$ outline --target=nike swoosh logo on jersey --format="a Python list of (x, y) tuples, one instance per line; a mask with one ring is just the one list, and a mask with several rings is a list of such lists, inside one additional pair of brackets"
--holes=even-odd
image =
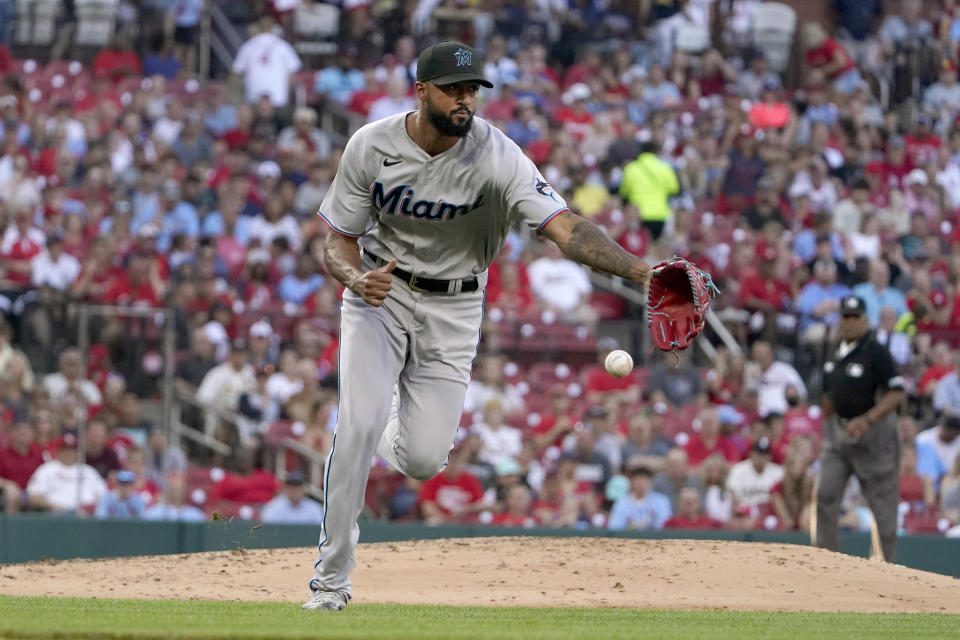
[(383, 166), (387, 167), (392, 166), (398, 164), (403, 161), (401, 160), (397, 160), (391, 161), (387, 159), (386, 158), (383, 162)]

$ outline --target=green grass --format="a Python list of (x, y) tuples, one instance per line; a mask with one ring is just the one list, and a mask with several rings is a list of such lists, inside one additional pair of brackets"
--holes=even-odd
[(944, 615), (775, 613), (706, 611), (638, 611), (618, 609), (555, 609), (364, 605), (352, 605), (342, 612), (303, 612), (297, 603), (274, 603), (123, 600), (60, 598), (20, 598), (0, 596), (0, 638), (83, 638), (106, 639), (188, 638), (339, 639), (412, 640), (441, 639), (543, 639), (556, 640), (590, 638), (608, 640), (646, 638), (723, 640), (772, 639), (795, 639), (900, 638), (905, 639), (960, 638), (960, 616)]

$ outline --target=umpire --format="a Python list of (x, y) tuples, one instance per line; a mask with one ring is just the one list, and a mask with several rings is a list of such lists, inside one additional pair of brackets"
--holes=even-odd
[(899, 481), (899, 436), (894, 411), (904, 398), (903, 382), (887, 349), (877, 342), (867, 319), (865, 302), (857, 296), (848, 296), (841, 301), (840, 344), (828, 353), (824, 369), (824, 390), (822, 404), (825, 418), (820, 481), (817, 497), (817, 544), (838, 552), (840, 544), (838, 519), (842, 496), (851, 472), (859, 479), (863, 494), (876, 520), (885, 559), (890, 562), (895, 556)]

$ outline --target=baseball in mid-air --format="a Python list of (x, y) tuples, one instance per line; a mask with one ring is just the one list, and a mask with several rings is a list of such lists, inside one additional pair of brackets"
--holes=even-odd
[(604, 363), (604, 367), (609, 374), (615, 377), (621, 378), (627, 376), (631, 371), (633, 367), (633, 360), (630, 354), (623, 350), (612, 350), (606, 357)]

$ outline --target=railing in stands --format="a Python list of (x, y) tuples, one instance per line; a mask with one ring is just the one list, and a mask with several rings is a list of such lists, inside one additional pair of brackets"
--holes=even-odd
[(305, 460), (308, 464), (309, 471), (307, 477), (308, 483), (306, 487), (308, 494), (317, 499), (322, 501), (323, 497), (322, 483), (325, 464), (325, 457), (319, 452), (292, 438), (286, 437), (280, 443), (281, 450), (276, 453), (274, 464), (277, 477), (282, 479), (286, 477), (287, 472), (285, 466), (286, 450)]
[(229, 49), (235, 53), (243, 44), (243, 38), (230, 20), (222, 10), (216, 3), (207, 3), (206, 7), (212, 22), (220, 31), (222, 38), (226, 41), (225, 44)]
[(235, 55), (243, 43), (243, 38), (239, 32), (220, 7), (214, 2), (206, 3), (201, 25), (200, 41), (202, 45), (209, 42), (209, 46), (201, 46), (200, 55), (200, 75), (205, 78), (210, 76), (210, 52), (214, 54), (222, 66), (227, 70), (231, 69)]
[(187, 404), (205, 412), (214, 412), (220, 419), (230, 420), (232, 415), (213, 407), (205, 406), (196, 400), (195, 396), (179, 389), (175, 393), (175, 402), (173, 408), (171, 420), (171, 430), (174, 435), (172, 443), (179, 446), (179, 438), (185, 438), (213, 452), (229, 458), (233, 453), (233, 449), (227, 444), (218, 440), (212, 435), (188, 425), (182, 421), (182, 404)]
[[(214, 435), (218, 420), (240, 428), (241, 423), (247, 419), (240, 414), (200, 402), (194, 394), (179, 387), (174, 394), (175, 401), (171, 421), (171, 430), (175, 437), (183, 437), (217, 454), (230, 458), (234, 453), (234, 449), (228, 444), (217, 439)], [(272, 446), (274, 458), (272, 466), (277, 477), (283, 482), (287, 475), (286, 462), (288, 452), (305, 461), (309, 470), (306, 491), (311, 497), (321, 500), (323, 495), (322, 484), (325, 455), (288, 436)], [(182, 405), (188, 405), (200, 411), (204, 417), (204, 429), (200, 430), (182, 422)]]
[[(362, 118), (334, 100), (327, 100), (319, 111), (319, 126), (330, 136), (333, 143), (337, 145), (345, 145), (351, 135), (365, 123)], [(296, 100), (298, 105), (306, 104), (306, 95), (299, 86), (296, 90)]]

